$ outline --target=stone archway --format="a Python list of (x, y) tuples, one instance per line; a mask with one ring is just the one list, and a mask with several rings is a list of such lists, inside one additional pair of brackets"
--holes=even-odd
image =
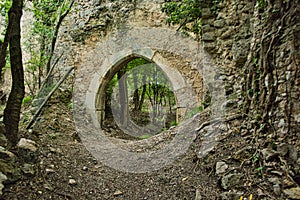
[[(123, 63), (136, 57), (141, 57), (157, 64), (167, 76), (173, 88), (177, 103), (177, 121), (182, 120), (188, 108), (196, 107), (202, 104), (203, 82), (201, 65), (203, 58), (203, 54), (197, 42), (174, 31), (167, 29), (137, 28), (128, 30), (120, 30), (113, 34), (98, 42), (94, 43), (82, 51), (82, 55), (80, 61), (80, 65), (76, 72), (77, 76), (75, 84), (75, 100), (79, 102), (90, 113), (92, 122), (96, 127), (100, 127), (100, 123), (103, 119), (105, 102), (103, 95), (112, 75), (118, 70)], [(163, 37), (156, 37), (160, 35)]]
[[(105, 93), (109, 83), (112, 77), (122, 68), (124, 64), (133, 59), (141, 57), (154, 63), (163, 71), (165, 75), (168, 79), (171, 84), (175, 96), (176, 102), (176, 118), (177, 122), (181, 121), (185, 115), (186, 110), (189, 108), (195, 107), (202, 102), (197, 102), (197, 98), (195, 98), (195, 93), (192, 88), (187, 82), (181, 73), (176, 68), (168, 66), (170, 63), (161, 55), (159, 51), (156, 51), (149, 48), (145, 48), (143, 49), (136, 49), (118, 52), (110, 58), (112, 61), (110, 66), (101, 66), (101, 68), (106, 68), (107, 70), (97, 74), (94, 78), (95, 82), (91, 83), (95, 89), (99, 88), (96, 94), (96, 96), (92, 98), (95, 99), (95, 103), (92, 103), (91, 106), (95, 105), (95, 110), (100, 124), (104, 120), (105, 108)], [(91, 93), (92, 95), (96, 93)]]

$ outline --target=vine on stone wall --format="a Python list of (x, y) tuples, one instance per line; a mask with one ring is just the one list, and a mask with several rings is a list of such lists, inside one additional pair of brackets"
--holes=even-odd
[[(273, 126), (273, 122), (277, 106), (278, 106), (276, 99), (281, 97), (277, 96), (282, 92), (279, 90), (282, 74), (278, 73), (288, 70), (279, 68), (282, 66), (278, 62), (277, 56), (280, 45), (282, 45), (282, 40), (285, 35), (286, 30), (292, 26), (295, 21), (295, 15), (297, 6), (296, 2), (290, 2), (279, 0), (272, 3), (270, 1), (258, 2), (255, 13), (257, 22), (254, 26), (253, 36), (253, 40), (247, 62), (244, 67), (245, 82), (243, 88), (245, 96), (244, 109), (244, 113), (248, 115), (255, 123), (254, 130), (262, 131)], [(291, 112), (291, 106), (290, 91), (293, 84), (292, 81), (286, 81), (286, 94), (285, 118), (288, 125), (286, 129), (290, 130)], [(289, 58), (284, 58), (287, 62)]]

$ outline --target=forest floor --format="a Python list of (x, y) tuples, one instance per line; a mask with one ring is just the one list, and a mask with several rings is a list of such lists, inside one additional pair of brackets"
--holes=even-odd
[[(6, 186), (0, 199), (7, 200), (28, 200), (39, 199), (43, 200), (54, 199), (93, 200), (112, 199), (139, 200), (143, 199), (156, 200), (165, 200), (170, 199), (174, 200), (209, 199), (239, 199), (242, 195), (246, 200), (252, 195), (252, 199), (286, 199), (282, 192), (277, 194), (268, 171), (259, 167), (264, 161), (259, 155), (259, 151), (251, 141), (253, 137), (247, 133), (243, 134), (236, 134), (237, 132), (232, 130), (233, 125), (238, 128), (238, 120), (228, 123), (230, 129), (226, 129), (220, 142), (213, 148), (209, 154), (203, 157), (198, 156), (202, 142), (201, 136), (197, 136), (187, 152), (175, 161), (162, 169), (153, 172), (143, 173), (129, 173), (118, 171), (102, 164), (94, 158), (80, 141), (73, 120), (73, 112), (68, 108), (69, 98), (56, 96), (48, 104), (39, 120), (36, 124), (31, 134), (24, 132), (22, 136), (33, 140), (37, 142), (40, 154), (36, 166), (35, 174), (31, 176), (24, 176), (17, 182)], [(273, 171), (277, 169), (277, 175), (280, 181), (287, 180), (279, 165), (271, 163)], [(226, 174), (239, 177), (234, 183), (224, 187)], [(225, 173), (217, 174), (216, 163), (226, 163)], [(296, 184), (291, 179), (291, 184)], [(280, 187), (284, 187), (281, 183)]]

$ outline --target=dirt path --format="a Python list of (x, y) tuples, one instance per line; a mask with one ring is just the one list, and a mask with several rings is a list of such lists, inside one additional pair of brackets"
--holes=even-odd
[[(32, 138), (36, 140), (39, 145), (40, 153), (36, 174), (32, 177), (25, 177), (20, 181), (5, 188), (2, 199), (8, 200), (13, 199), (80, 199), (84, 200), (101, 199), (195, 199), (196, 190), (201, 184), (210, 190), (206, 194), (212, 197), (207, 199), (213, 199), (214, 193), (218, 191), (217, 183), (200, 170), (196, 156), (193, 150), (191, 150), (179, 160), (161, 170), (151, 173), (137, 174), (120, 172), (98, 163), (86, 149), (78, 140), (72, 118), (72, 112), (63, 104), (51, 101), (51, 106), (49, 106), (34, 129), (35, 137), (27, 135), (27, 138)], [(211, 185), (211, 187), (206, 186)]]
[[(279, 181), (286, 180), (286, 176), (280, 174), (282, 170), (280, 165), (268, 162), (265, 171), (258, 171), (260, 164), (266, 161), (259, 157), (257, 163), (252, 157), (257, 154), (256, 144), (251, 135), (242, 133), (236, 128), (240, 126), (237, 120), (224, 124), (216, 123), (213, 127), (223, 131), (218, 137), (219, 143), (210, 149), (210, 153), (202, 157), (198, 155), (205, 142), (201, 136), (197, 136), (187, 152), (174, 162), (156, 172), (137, 174), (117, 171), (98, 162), (86, 149), (77, 135), (72, 118), (72, 111), (68, 109), (68, 103), (62, 103), (57, 100), (52, 100), (39, 121), (34, 128), (33, 134), (24, 134), (25, 137), (37, 141), (40, 153), (34, 176), (25, 176), (18, 182), (7, 186), (3, 191), (2, 200), (47, 200), (51, 199), (96, 200), (108, 199), (137, 200), (145, 199), (154, 200), (193, 200), (196, 196), (200, 199), (237, 199), (241, 196), (247, 197), (253, 194), (253, 199), (285, 199), (282, 192), (276, 196), (273, 190), (273, 183), (269, 180), (275, 180), (268, 171), (272, 170), (279, 173), (275, 175)], [(164, 137), (156, 137), (151, 142), (139, 141), (123, 143), (123, 147), (133, 151), (141, 147), (146, 149), (155, 147), (152, 142), (158, 140), (164, 146), (164, 139), (172, 136), (172, 130), (170, 134), (166, 133)], [(223, 174), (217, 174), (216, 165), (225, 163), (225, 168), (218, 169), (220, 173), (224, 169)], [(224, 186), (226, 179), (238, 177), (233, 184), (228, 182), (229, 186)], [(206, 128), (199, 131), (199, 135), (205, 135)], [(290, 187), (296, 186), (294, 182)], [(200, 126), (191, 127), (195, 129)]]

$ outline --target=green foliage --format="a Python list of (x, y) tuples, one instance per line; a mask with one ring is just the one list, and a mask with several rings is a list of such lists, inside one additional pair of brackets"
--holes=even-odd
[(258, 7), (260, 8), (264, 8), (266, 5), (266, 1), (264, 0), (258, 0)]
[(186, 118), (191, 118), (192, 117), (196, 114), (202, 112), (204, 108), (203, 106), (198, 106), (200, 107), (196, 107), (189, 110), (188, 111), (186, 116), (188, 117)]
[(5, 1), (0, 1), (0, 13), (3, 17), (4, 16), (8, 17), (8, 12), (12, 4), (12, 0), (3, 0)]
[(144, 135), (139, 136), (139, 139), (144, 140), (142, 139), (147, 139), (153, 136), (149, 134), (146, 134)]
[(177, 126), (179, 124), (175, 121), (171, 121), (170, 125), (173, 126)]
[(37, 0), (31, 1), (33, 5), (24, 8), (28, 10), (33, 14), (34, 19), (33, 23), (33, 27), (31, 31), (27, 36), (25, 44), (25, 50), (30, 53), (30, 58), (26, 64), (25, 62), (26, 76), (29, 77), (26, 82), (33, 96), (36, 92), (41, 87), (45, 77), (50, 70), (51, 66), (51, 59), (52, 59), (56, 41), (56, 38), (61, 20), (61, 16), (66, 16), (66, 11), (70, 9), (73, 4), (73, 0)]
[(263, 167), (259, 167), (255, 169), (256, 174), (261, 177), (263, 173)]
[(259, 166), (254, 169), (255, 174), (256, 174), (261, 177), (263, 173), (263, 168), (260, 164), (260, 162), (259, 158), (260, 158), (258, 154), (255, 154), (253, 157), (252, 163), (257, 166)]
[(126, 71), (129, 71), (134, 68), (138, 66), (141, 66), (145, 64), (151, 63), (151, 62), (145, 59), (141, 58), (137, 58), (129, 62), (128, 63), (126, 69)]
[(44, 90), (38, 94), (35, 98), (38, 99), (38, 98), (42, 98), (48, 95), (50, 92), (55, 86), (55, 84), (51, 84), (53, 85), (50, 85), (44, 88)]
[(71, 102), (68, 106), (69, 111), (70, 110), (73, 110), (74, 104), (73, 106), (73, 102)]
[[(158, 66), (151, 62), (143, 58), (136, 58), (128, 62), (126, 66), (120, 70), (126, 71), (126, 83), (127, 89), (126, 94), (131, 95), (126, 98), (128, 98), (129, 114), (131, 115), (131, 119), (138, 125), (145, 125), (150, 122), (150, 115), (153, 116), (154, 123), (160, 124), (166, 122), (166, 116), (163, 114), (167, 112), (171, 113), (172, 109), (176, 103), (175, 97), (170, 83), (162, 70)], [(119, 77), (116, 73), (108, 85), (106, 92), (106, 109), (108, 116), (111, 110), (112, 101), (116, 100), (117, 96), (112, 97), (113, 91), (119, 87), (118, 83)]]
[(23, 98), (22, 103), (23, 106), (25, 106), (31, 103), (33, 99), (33, 96), (29, 96), (31, 95), (28, 96)]
[[(166, 22), (170, 25), (179, 25), (179, 29), (177, 30), (182, 29), (184, 33), (191, 32), (199, 36), (201, 32), (202, 22), (202, 4), (205, 2), (202, 0), (185, 0), (181, 1), (176, 1), (168, 2), (162, 7), (162, 11), (166, 13), (168, 17), (167, 16)], [(223, 0), (211, 0), (211, 10), (214, 12), (218, 11), (217, 10), (217, 5)]]
[(201, 5), (202, 1), (200, 0), (184, 0), (181, 2), (168, 2), (163, 6), (162, 11), (166, 13), (169, 17), (165, 21), (169, 24), (174, 24), (172, 25), (178, 24), (181, 26), (178, 28), (184, 30), (182, 31), (187, 31), (199, 34), (201, 30), (201, 20), (202, 10)]

